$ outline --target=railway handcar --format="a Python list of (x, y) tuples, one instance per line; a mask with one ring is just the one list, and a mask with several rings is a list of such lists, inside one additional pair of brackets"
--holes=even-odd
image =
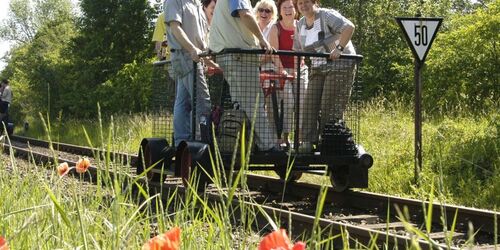
[[(249, 170), (270, 170), (276, 172), (283, 181), (297, 181), (303, 173), (327, 173), (335, 190), (343, 191), (349, 188), (366, 188), (368, 184), (368, 170), (373, 164), (373, 157), (357, 143), (360, 139), (360, 127), (359, 106), (360, 82), (358, 77), (362, 59), (360, 55), (343, 56), (336, 60), (329, 60), (327, 54), (278, 51), (272, 55), (293, 57), (296, 67), (287, 73), (267, 71), (259, 69), (265, 52), (257, 50), (227, 49), (219, 53), (208, 55), (225, 70), (206, 68), (205, 76), (209, 86), (212, 106), (211, 123), (209, 128), (199, 126), (192, 111), (191, 119), (192, 138), (175, 144), (173, 130), (173, 112), (175, 100), (175, 76), (168, 61), (154, 62), (152, 89), (153, 134), (151, 138), (143, 138), (139, 151), (138, 175), (146, 171), (149, 178), (159, 180), (169, 172), (186, 180), (196, 171), (204, 184), (214, 172), (240, 169), (243, 165), (247, 165)], [(217, 170), (211, 166), (210, 154), (215, 157), (216, 150), (222, 162)], [(250, 153), (247, 161), (240, 161), (241, 149)], [(192, 100), (191, 107), (196, 108), (196, 100)]]

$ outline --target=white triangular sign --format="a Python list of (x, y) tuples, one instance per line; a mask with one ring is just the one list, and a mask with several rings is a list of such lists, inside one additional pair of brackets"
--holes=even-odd
[(442, 18), (396, 18), (401, 28), (404, 32), (407, 40), (415, 56), (420, 62), (424, 61), (431, 46), (437, 32), (442, 22)]

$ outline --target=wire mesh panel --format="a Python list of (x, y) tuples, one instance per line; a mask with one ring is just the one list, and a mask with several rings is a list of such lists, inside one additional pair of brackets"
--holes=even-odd
[[(353, 58), (342, 58), (335, 60), (328, 60), (324, 57), (310, 56), (308, 59), (310, 72), (309, 81), (304, 100), (304, 110), (303, 108), (304, 121), (302, 130), (304, 134), (302, 141), (314, 151), (321, 151), (322, 154), (331, 155), (355, 155), (357, 152), (354, 141), (356, 135), (352, 132), (358, 130), (359, 120), (357, 116), (357, 97), (351, 101), (357, 68), (357, 61)], [(308, 152), (308, 148), (302, 152)]]
[[(236, 50), (226, 50), (214, 56), (216, 62), (220, 65), (220, 69), (205, 69), (205, 75), (209, 87), (212, 106), (211, 117), (220, 151), (224, 153), (232, 153), (238, 135), (241, 131), (243, 123), (247, 124), (247, 140), (250, 136), (249, 131), (252, 124), (254, 128), (254, 153), (266, 151), (286, 151), (297, 154), (315, 154), (341, 156), (357, 154), (355, 142), (359, 139), (359, 116), (358, 109), (360, 90), (356, 76), (362, 56), (344, 56), (336, 60), (328, 60), (323, 54), (287, 52), (280, 51), (270, 57), (259, 50)], [(169, 62), (156, 62), (154, 66), (152, 92), (153, 136), (173, 141), (173, 110), (176, 90), (175, 82), (169, 75)], [(295, 68), (286, 68), (281, 71), (264, 65), (266, 59), (281, 56), (294, 57)]]
[(153, 118), (152, 136), (156, 138), (164, 138), (171, 142), (173, 137), (173, 110), (175, 98), (175, 81), (170, 77), (168, 69), (170, 65), (169, 61), (154, 62), (153, 69), (153, 73), (151, 97), (151, 111)]
[(240, 50), (225, 50), (225, 51), (216, 55), (216, 62), (221, 66), (225, 80), (218, 80), (224, 84), (217, 89), (220, 93), (212, 96), (219, 96), (212, 101), (224, 109), (222, 117), (217, 124), (219, 140), (223, 142), (223, 150), (231, 150), (233, 144), (225, 147), (225, 142), (235, 138), (241, 123), (246, 120), (254, 121), (254, 140), (256, 147), (255, 152), (264, 151), (289, 150), (301, 154), (309, 154), (317, 152), (327, 155), (356, 155), (355, 141), (359, 130), (358, 95), (356, 77), (358, 66), (361, 60), (361, 56), (347, 56), (333, 61), (325, 59), (325, 55), (309, 53), (277, 52), (275, 56), (289, 56), (294, 57), (296, 68), (285, 69), (281, 71), (264, 66), (267, 57), (262, 51)]
[[(254, 121), (254, 141), (258, 151), (273, 150), (278, 149), (278, 138), (276, 128), (274, 124), (269, 121), (268, 108), (262, 83), (260, 75), (260, 64), (261, 60), (260, 55), (256, 52), (251, 53), (223, 53), (216, 56), (216, 61), (221, 67), (226, 81), (229, 87), (229, 93), (233, 107), (233, 111), (225, 110), (224, 112), (240, 113), (244, 112), (248, 118)], [(243, 116), (239, 114), (234, 116), (243, 119), (247, 119)], [(225, 129), (225, 120), (223, 120), (222, 128)], [(235, 120), (227, 121), (230, 123), (235, 124)], [(224, 137), (222, 141), (231, 140)], [(224, 132), (222, 136), (227, 136)]]

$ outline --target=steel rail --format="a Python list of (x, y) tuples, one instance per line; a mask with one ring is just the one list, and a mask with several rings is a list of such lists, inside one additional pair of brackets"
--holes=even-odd
[(137, 156), (132, 154), (122, 153), (109, 152), (109, 151), (97, 148), (93, 148), (84, 146), (74, 145), (65, 143), (55, 142), (51, 142), (44, 140), (15, 135), (10, 136), (10, 140), (25, 143), (29, 143), (29, 145), (49, 148), (50, 144), (54, 149), (65, 152), (78, 154), (84, 156), (95, 157), (99, 156), (103, 158), (109, 153), (110, 160), (114, 161), (118, 160), (124, 164), (134, 165), (136, 160), (137, 160)]
[[(328, 188), (325, 202), (337, 206), (343, 206), (363, 209), (370, 208), (377, 210), (379, 214), (386, 214), (388, 209), (391, 216), (396, 215), (396, 206), (400, 208), (406, 207), (412, 216), (412, 220), (423, 221), (424, 209), (430, 207), (429, 202), (361, 191), (349, 191), (341, 193), (334, 192), (332, 188)], [(325, 218), (319, 218), (317, 221), (322, 228), (337, 234), (347, 229), (353, 243), (358, 242), (368, 245), (376, 234), (377, 244), (387, 244), (400, 247), (408, 247), (413, 238), (388, 232), (391, 225), (387, 222), (387, 227), (371, 228), (370, 224), (359, 226), (344, 223)], [(498, 223), (495, 225), (495, 219), (500, 217), (498, 212), (450, 205), (433, 204), (433, 212), (432, 219), (433, 223), (441, 223), (441, 217), (445, 216), (450, 226), (456, 211), (458, 215), (457, 223), (464, 225), (473, 224), (474, 228), (492, 234), (498, 231)], [(249, 206), (258, 206), (268, 214), (278, 214), (283, 221), (287, 221), (291, 218), (295, 225), (299, 224), (307, 231), (311, 231), (315, 220), (314, 215), (303, 214), (249, 201), (243, 201), (237, 198), (231, 201), (236, 208), (242, 204)], [(102, 150), (61, 143), (52, 143), (53, 147), (66, 152), (71, 152), (91, 156), (97, 152), (102, 155), (106, 153), (113, 156), (117, 159), (130, 159), (132, 162), (138, 158), (134, 155), (108, 152)], [(257, 175), (247, 174), (248, 188), (257, 189), (264, 187), (271, 192), (279, 193), (283, 191), (284, 182), (274, 178)], [(287, 183), (287, 190), (293, 190), (292, 195), (306, 197), (318, 197), (321, 186), (300, 182), (298, 183)], [(54, 155), (43, 156), (28, 149), (4, 144), (5, 151), (15, 152), (21, 155), (26, 155), (38, 161), (54, 162)], [(178, 178), (170, 178), (170, 184), (160, 183), (149, 183), (143, 178), (138, 181), (141, 185), (147, 185), (151, 188), (156, 186), (158, 190), (169, 190), (176, 187), (183, 193), (183, 188)], [(10, 139), (44, 147), (48, 147), (48, 142), (25, 137), (14, 136)], [(439, 248), (448, 248), (443, 245), (430, 245), (428, 241), (418, 240), (418, 244), (424, 249)], [(99, 169), (92, 165), (89, 169), (91, 178), (95, 178)], [(209, 193), (208, 198), (215, 200), (221, 200), (221, 194), (213, 194)], [(435, 237), (441, 238), (446, 237), (446, 233), (434, 233)], [(72, 166), (77, 163), (69, 160), (59, 159), (66, 161)], [(72, 175), (80, 175), (73, 170)], [(497, 224), (497, 231), (494, 230)]]

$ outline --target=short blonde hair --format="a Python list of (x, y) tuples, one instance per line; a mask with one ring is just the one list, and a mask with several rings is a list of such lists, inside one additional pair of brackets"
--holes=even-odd
[(278, 11), (275, 2), (272, 0), (261, 0), (257, 2), (254, 8), (254, 13), (256, 17), (257, 21), (259, 18), (258, 9), (261, 8), (263, 8), (265, 6), (269, 6), (272, 11), (271, 22), (275, 22), (277, 20), (278, 16)]

